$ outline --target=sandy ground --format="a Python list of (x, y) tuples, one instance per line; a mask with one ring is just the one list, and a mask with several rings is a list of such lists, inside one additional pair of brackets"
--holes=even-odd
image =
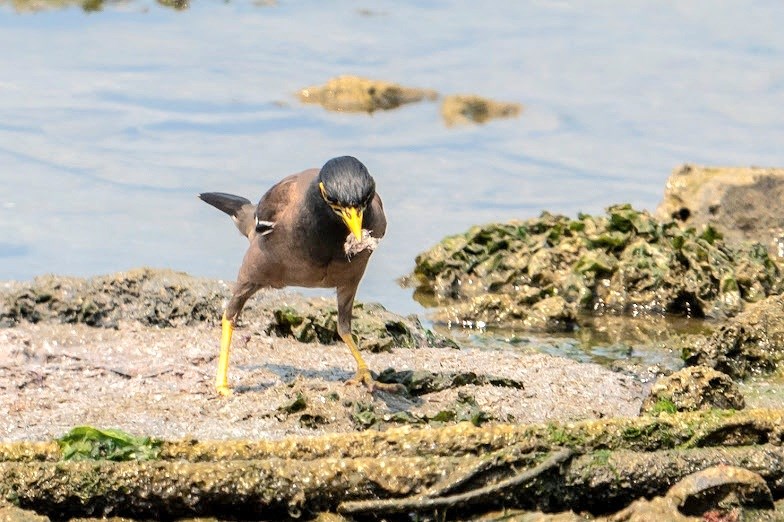
[[(405, 412), (422, 417), (455, 407), (458, 402), (474, 399), (476, 407), (500, 421), (531, 422), (637, 415), (642, 399), (642, 385), (633, 378), (600, 367), (553, 356), (466, 348), (399, 348), (390, 353), (365, 354), (367, 362), (375, 372), (388, 368), (448, 372), (471, 371), (481, 375), (507, 378), (522, 384), (522, 388), (481, 385), (461, 386), (415, 397), (400, 396), (342, 384), (353, 374), (354, 362), (342, 344), (325, 345), (272, 337), (248, 327), (237, 329), (229, 377), (236, 390), (232, 397), (219, 397), (212, 390), (220, 329), (206, 324), (173, 328), (148, 327), (131, 320), (114, 329), (51, 323), (23, 323), (0, 331), (0, 440), (44, 440), (59, 436), (78, 424), (117, 428), (162, 438), (235, 439), (277, 438), (292, 434), (318, 434), (363, 429), (354, 416), (359, 411), (371, 411), (388, 421), (395, 412)], [(290, 413), (280, 410), (300, 394), (306, 400), (304, 409)]]

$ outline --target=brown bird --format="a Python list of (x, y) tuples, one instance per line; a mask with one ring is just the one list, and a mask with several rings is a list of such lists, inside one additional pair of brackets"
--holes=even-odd
[(336, 288), (338, 311), (337, 332), (349, 348), (357, 364), (356, 375), (347, 383), (363, 384), (372, 390), (400, 391), (400, 386), (381, 383), (374, 380), (353, 339), (351, 332), (352, 310), (356, 292), (375, 244), (386, 232), (386, 220), (381, 199), (375, 190), (375, 182), (364, 165), (354, 157), (345, 156), (329, 160), (321, 169), (311, 169), (284, 178), (265, 193), (257, 205), (242, 197), (223, 193), (203, 193), (198, 196), (204, 201), (228, 214), (241, 232), (251, 241), (239, 270), (233, 294), (223, 313), (221, 346), (215, 386), (220, 394), (227, 395), (231, 393), (227, 378), (231, 340), (236, 321), (246, 301), (259, 289), (289, 286)]

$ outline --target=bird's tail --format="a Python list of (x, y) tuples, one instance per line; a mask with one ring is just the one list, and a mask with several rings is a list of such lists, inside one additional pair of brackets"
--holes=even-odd
[(200, 193), (199, 198), (205, 202), (224, 212), (230, 216), (241, 233), (246, 237), (250, 237), (251, 232), (256, 229), (255, 214), (256, 206), (251, 203), (248, 199), (238, 196), (230, 194), (217, 192)]

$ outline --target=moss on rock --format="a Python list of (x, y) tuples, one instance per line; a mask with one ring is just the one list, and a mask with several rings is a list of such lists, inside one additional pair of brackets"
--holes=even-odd
[(592, 312), (635, 315), (670, 314), (692, 317), (726, 318), (739, 313), (746, 303), (758, 301), (768, 295), (781, 293), (784, 286), (779, 267), (760, 244), (728, 248), (714, 229), (683, 229), (673, 222), (658, 222), (646, 212), (633, 209), (630, 205), (617, 205), (608, 208), (604, 216), (581, 215), (576, 219), (544, 213), (538, 218), (525, 221), (472, 227), (466, 233), (449, 237), (417, 257), (414, 275), (420, 300), (447, 306), (437, 315), (442, 320), (456, 322), (482, 322), (492, 325), (521, 326), (532, 329), (567, 330), (573, 328), (580, 312)]

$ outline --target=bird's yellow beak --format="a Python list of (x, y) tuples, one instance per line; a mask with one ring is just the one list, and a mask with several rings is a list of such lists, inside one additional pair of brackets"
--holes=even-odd
[(358, 241), (361, 241), (362, 237), (362, 230), (363, 210), (351, 207), (343, 209), (341, 215), (344, 222), (351, 233), (355, 236)]

